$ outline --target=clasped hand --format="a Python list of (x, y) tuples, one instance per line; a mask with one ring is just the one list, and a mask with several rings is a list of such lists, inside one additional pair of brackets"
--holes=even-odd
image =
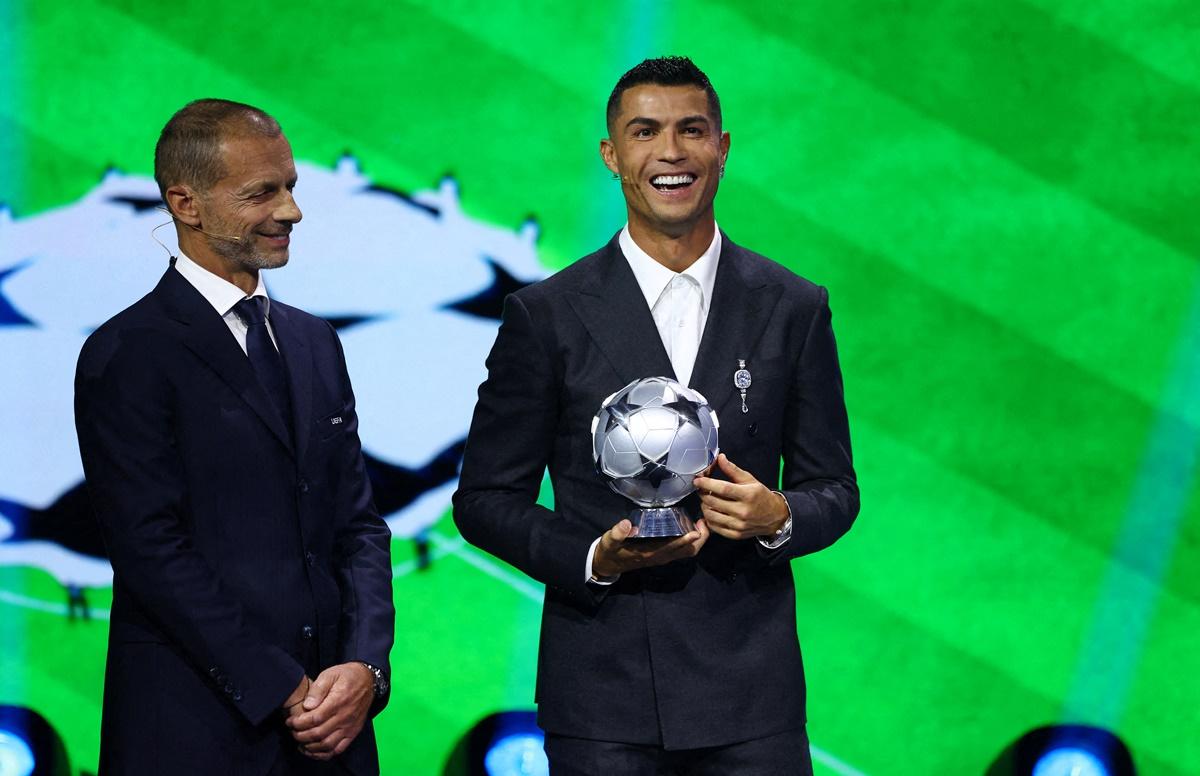
[(374, 697), (374, 676), (362, 663), (351, 662), (333, 666), (321, 672), (315, 680), (309, 681), (306, 676), (284, 704), (286, 723), (303, 754), (315, 760), (329, 760), (345, 751), (362, 729)]
[(593, 557), (592, 570), (597, 577), (611, 577), (633, 570), (661, 565), (698, 554), (712, 532), (731, 539), (745, 539), (757, 536), (772, 536), (782, 527), (788, 516), (787, 505), (781, 496), (762, 485), (754, 476), (738, 467), (721, 453), (714, 464), (730, 479), (726, 481), (706, 476), (697, 477), (694, 481), (699, 490), (703, 518), (696, 521), (695, 529), (687, 534), (668, 540), (630, 540), (634, 532), (629, 520), (621, 520), (601, 537)]

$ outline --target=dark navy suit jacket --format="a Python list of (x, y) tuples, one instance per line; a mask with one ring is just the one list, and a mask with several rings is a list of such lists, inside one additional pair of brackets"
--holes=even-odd
[[(172, 267), (151, 293), (100, 327), (84, 344), (76, 375), (76, 423), (87, 483), (115, 571), (101, 738), (101, 774), (264, 774), (291, 744), (277, 709), (304, 676), (341, 662), (361, 660), (386, 669), (394, 631), (388, 529), (374, 509), (360, 450), (354, 401), (338, 337), (326, 322), (273, 300), (270, 319), (289, 377), (293, 408), (294, 440), (224, 321), (194, 287)], [(374, 738), (370, 723), (339, 760), (354, 774), (379, 773)]]
[[(805, 722), (805, 696), (790, 559), (828, 547), (850, 528), (860, 505), (826, 290), (724, 238), (709, 312), (691, 381), (719, 415), (719, 445), (732, 461), (772, 488), (780, 484), (794, 517), (792, 538), (778, 550), (766, 550), (756, 540), (734, 541), (713, 535), (696, 558), (625, 574), (611, 588), (588, 585), (583, 578), (589, 545), (626, 514), (632, 505), (611, 491), (594, 470), (589, 428), (604, 398), (637, 378), (674, 374), (650, 311), (615, 237), (607, 246), (548, 279), (509, 296), (469, 434), (454, 515), (463, 537), (546, 584), (536, 695), (542, 728), (562, 735), (681, 749), (725, 745), (797, 728)], [(744, 414), (731, 378), (742, 358), (753, 377)], [(534, 503), (547, 465), (556, 498), (553, 512)]]

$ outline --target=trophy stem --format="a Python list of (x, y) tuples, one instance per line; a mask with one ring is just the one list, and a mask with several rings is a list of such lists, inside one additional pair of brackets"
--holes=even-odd
[(628, 515), (634, 529), (631, 539), (647, 539), (683, 536), (694, 529), (693, 521), (682, 508), (675, 506), (670, 507), (652, 507), (635, 509)]

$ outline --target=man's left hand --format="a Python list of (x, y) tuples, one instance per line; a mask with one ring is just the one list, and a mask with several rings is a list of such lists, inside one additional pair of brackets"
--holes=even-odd
[(787, 503), (778, 493), (770, 490), (748, 472), (738, 467), (722, 453), (717, 458), (716, 465), (730, 480), (726, 481), (704, 476), (695, 478), (694, 483), (699, 490), (703, 517), (712, 532), (731, 539), (745, 539), (758, 536), (774, 536), (783, 526), (789, 515)]
[(303, 753), (308, 757), (319, 760), (329, 760), (345, 751), (362, 729), (374, 697), (374, 676), (362, 663), (353, 662), (333, 666), (321, 672), (314, 681), (302, 704), (297, 705), (285, 723), (291, 730)]

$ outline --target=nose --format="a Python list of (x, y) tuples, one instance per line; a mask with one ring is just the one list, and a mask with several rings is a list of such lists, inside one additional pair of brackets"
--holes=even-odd
[(660, 149), (659, 157), (661, 161), (672, 163), (677, 163), (684, 160), (686, 156), (684, 149), (677, 136), (674, 132), (663, 132), (661, 136), (663, 139)]
[(275, 220), (284, 223), (296, 223), (302, 220), (303, 215), (296, 202), (292, 192), (284, 189), (282, 193), (282, 197), (275, 211), (274, 216)]

